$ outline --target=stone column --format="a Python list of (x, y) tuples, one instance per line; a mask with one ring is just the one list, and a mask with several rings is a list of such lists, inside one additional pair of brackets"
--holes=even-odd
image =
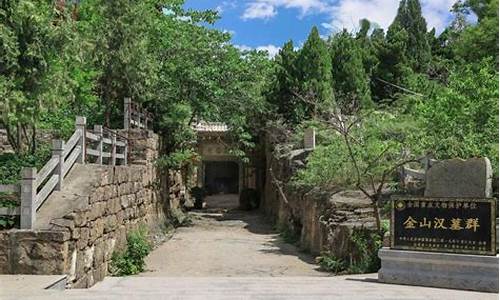
[(36, 214), (35, 201), (37, 192), (37, 188), (35, 184), (37, 172), (36, 168), (23, 168), (22, 173), (23, 177), (21, 185), (21, 216), (20, 225), (21, 229), (32, 229), (35, 223), (36, 219)]

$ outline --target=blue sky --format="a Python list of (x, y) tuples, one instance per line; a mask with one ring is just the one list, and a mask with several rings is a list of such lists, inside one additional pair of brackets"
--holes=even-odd
[[(232, 33), (232, 40), (234, 44), (244, 49), (253, 48), (269, 51), (272, 56), (278, 51), (280, 46), (292, 38), (296, 46), (300, 46), (305, 40), (312, 26), (316, 25), (322, 35), (326, 36), (345, 27), (351, 31), (356, 31), (360, 18), (367, 18), (385, 29), (393, 21), (400, 0), (238, 0), (186, 0), (185, 8), (206, 9), (214, 9), (220, 11), (221, 19), (214, 25), (218, 28)], [(428, 28), (436, 27), (437, 32), (441, 32), (451, 19), (449, 11), (455, 0), (421, 0), (423, 12), (428, 24)]]

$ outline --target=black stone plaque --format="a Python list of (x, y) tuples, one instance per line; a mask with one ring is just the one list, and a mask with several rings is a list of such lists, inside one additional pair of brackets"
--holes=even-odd
[(405, 197), (392, 197), (391, 236), (391, 248), (395, 249), (425, 251), (488, 255), (496, 255), (495, 231), (496, 219), (495, 199), (449, 198), (427, 198)]

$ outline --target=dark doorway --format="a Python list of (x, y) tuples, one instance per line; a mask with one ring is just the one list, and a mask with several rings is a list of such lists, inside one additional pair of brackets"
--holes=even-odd
[(205, 162), (205, 188), (208, 194), (237, 194), (239, 191), (239, 165), (235, 162), (229, 162)]

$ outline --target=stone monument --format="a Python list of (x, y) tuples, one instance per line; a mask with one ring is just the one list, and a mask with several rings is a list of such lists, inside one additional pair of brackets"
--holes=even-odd
[(461, 289), (490, 292), (499, 292), (499, 259), (497, 253), (496, 228), (496, 199), (491, 198), (491, 179), (492, 175), (491, 164), (487, 158), (476, 158), (468, 160), (451, 160), (439, 162), (431, 167), (426, 175), (426, 184), (425, 197), (394, 197), (392, 202), (391, 231), (391, 247), (380, 249), (379, 254), (382, 263), (378, 276), (380, 282), (402, 284)]

